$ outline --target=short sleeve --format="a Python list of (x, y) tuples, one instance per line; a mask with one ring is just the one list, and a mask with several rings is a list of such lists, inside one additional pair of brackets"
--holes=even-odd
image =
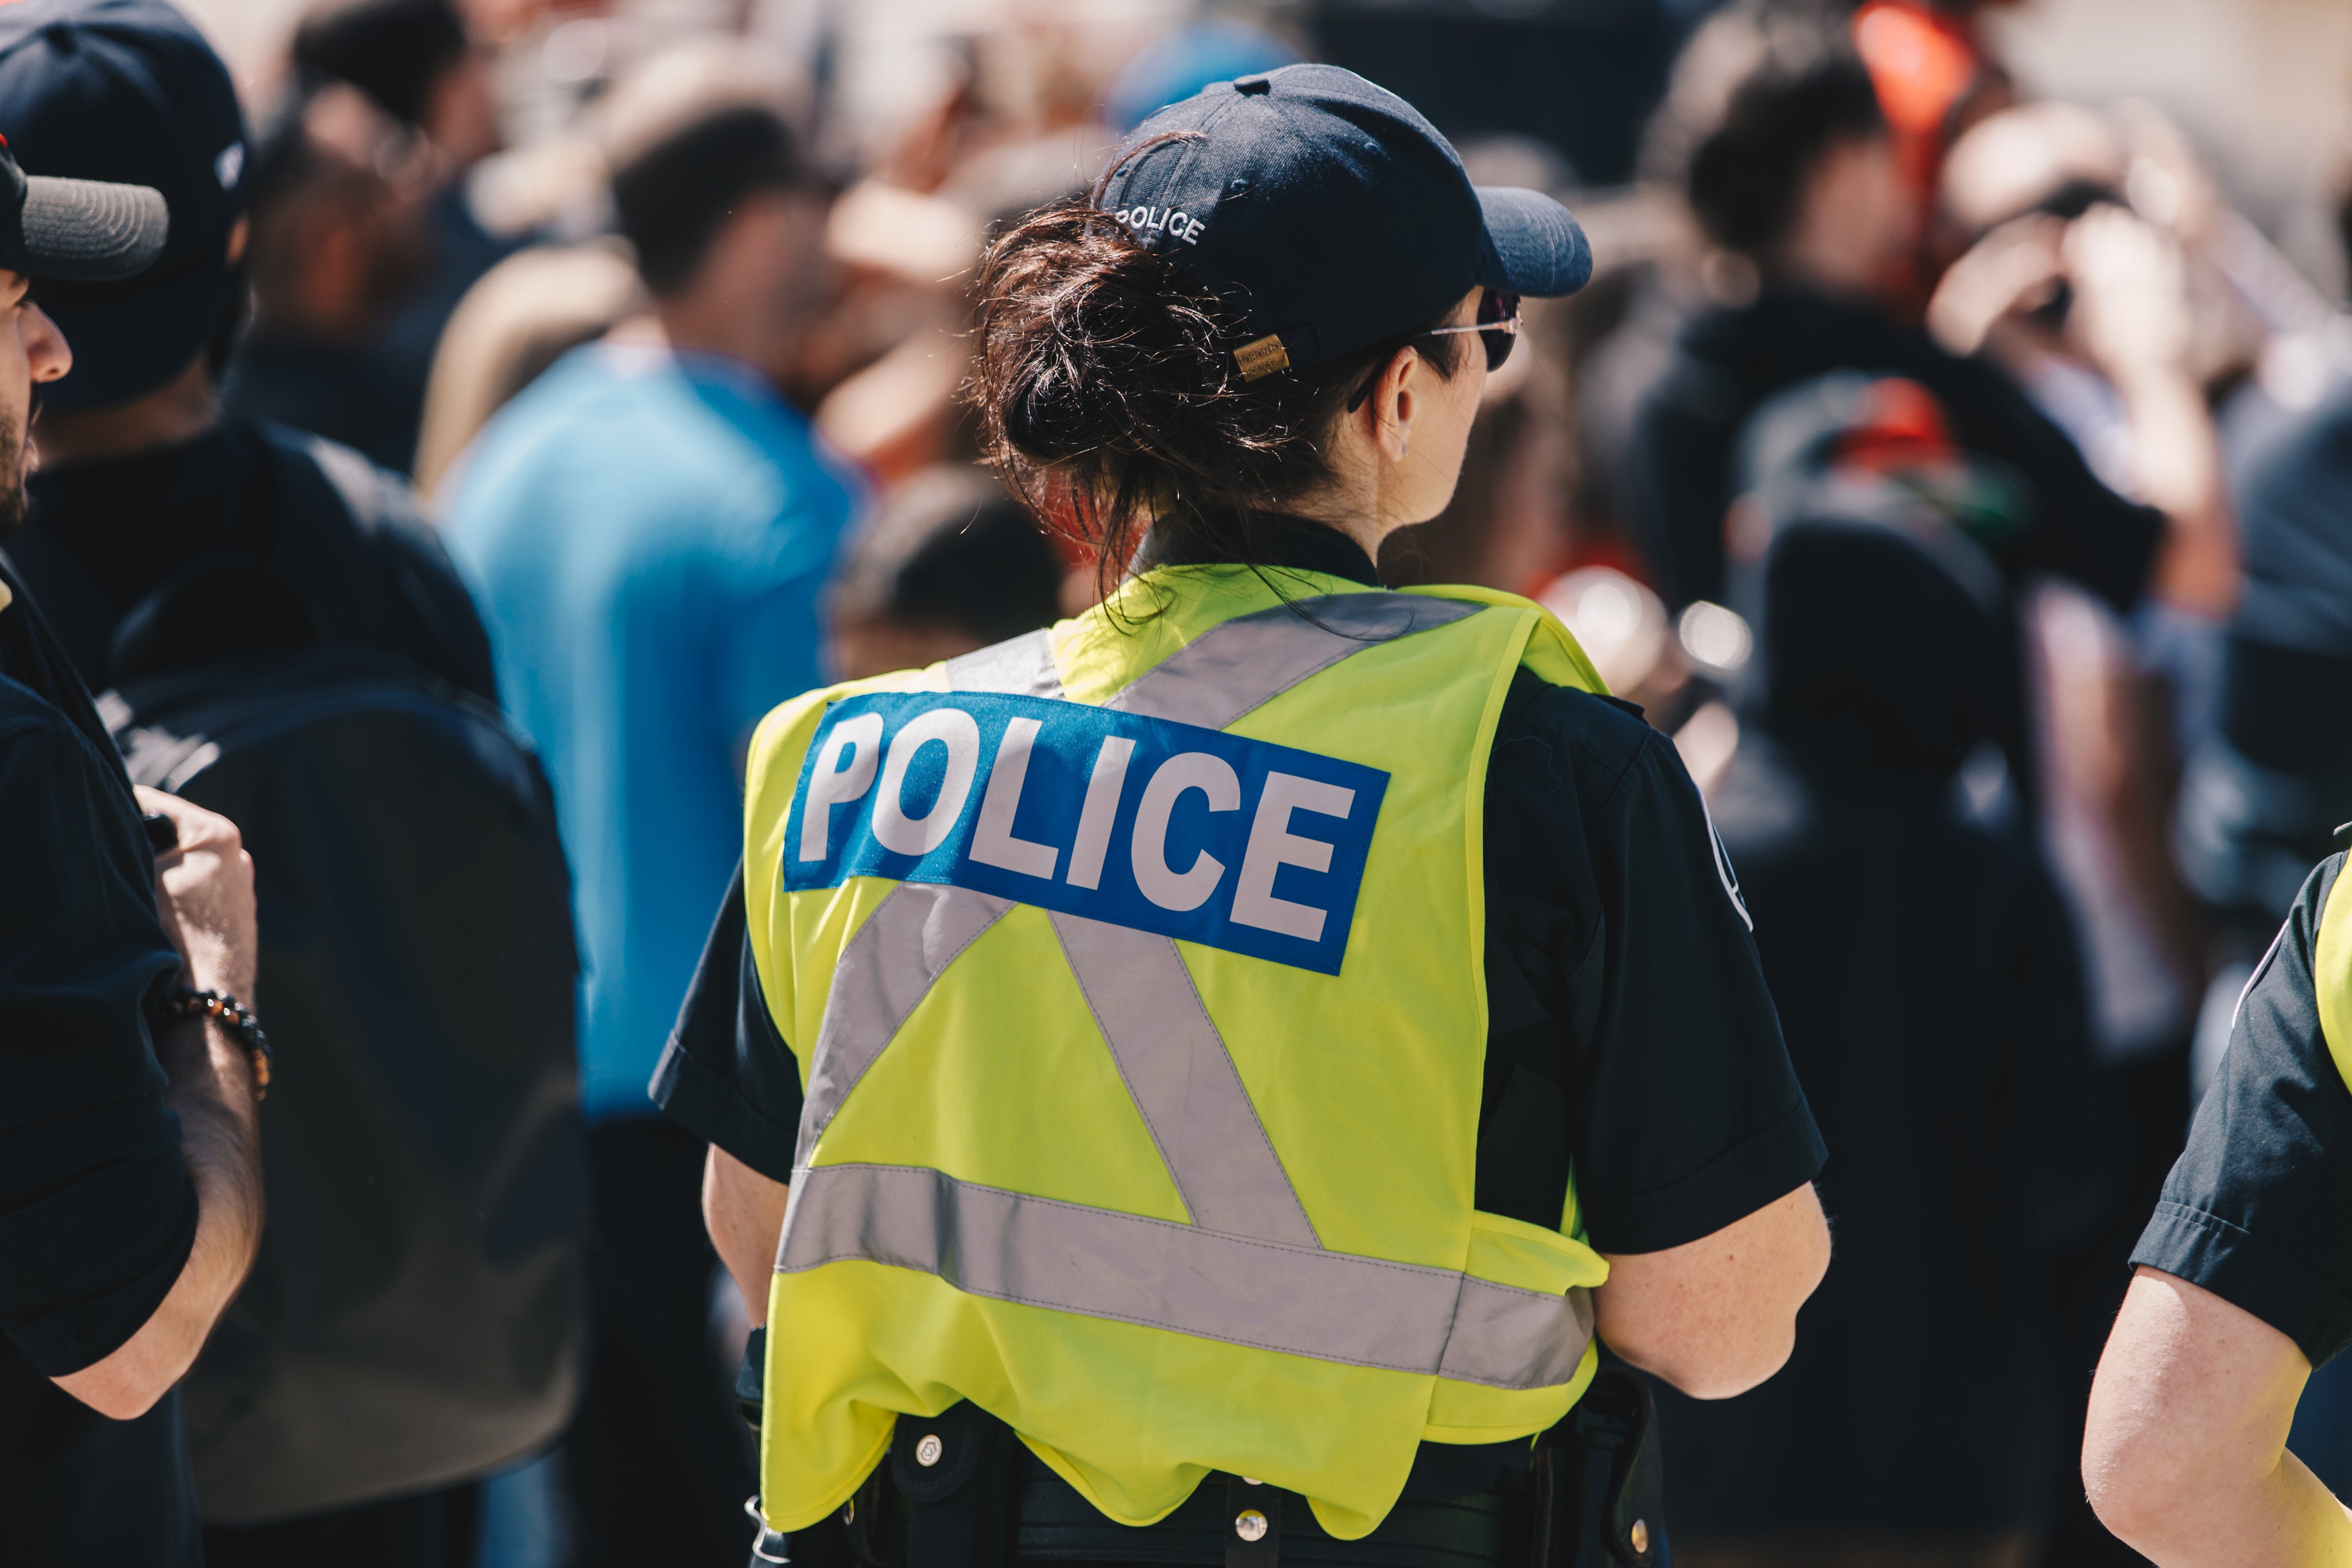
[(1523, 672), (1507, 704), (1489, 775), (1490, 1087), (1504, 1102), (1481, 1143), (1500, 1143), (1513, 1105), (1557, 1090), (1581, 1220), (1594, 1247), (1620, 1254), (1655, 1251), (1703, 1238), (1783, 1197), (1818, 1175), (1824, 1151), (1784, 1045), (1733, 870), (1672, 742), (1606, 699), (1537, 683)]
[(650, 1095), (670, 1119), (772, 1179), (790, 1183), (803, 1095), (796, 1057), (777, 1029), (762, 994), (748, 939), (742, 870), (740, 863), (714, 924), (677, 1023), (651, 1082)]
[[(14, 721), (0, 716), (0, 870), (9, 894), (0, 900), (0, 1331), (46, 1376), (82, 1369), (120, 1347), (153, 1314), (183, 1269), (195, 1236), (196, 1203), (143, 1015), (146, 998), (178, 972), (178, 962), (152, 907), (152, 859), (131, 804), (91, 746), (63, 717), (18, 708)], [(1, 716), (12, 692), (0, 681)]]
[(2313, 873), (2242, 999), (2226, 1050), (2132, 1260), (2210, 1290), (2294, 1339), (2314, 1365), (2326, 1363), (2352, 1340), (2352, 1098), (2321, 1033), (2314, 987), (2314, 954), (2321, 912), (2345, 862), (2338, 854)]

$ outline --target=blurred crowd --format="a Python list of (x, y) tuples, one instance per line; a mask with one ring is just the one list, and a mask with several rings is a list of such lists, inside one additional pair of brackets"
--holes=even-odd
[[(1086, 186), (1126, 129), (1205, 83), (1314, 57), (1350, 67), (1410, 98), (1455, 140), (1479, 182), (1547, 187), (1585, 218), (1600, 273), (1580, 296), (1528, 306), (1530, 346), (1491, 380), (1452, 506), (1390, 542), (1383, 575), (1528, 592), (1560, 613), (1614, 690), (1673, 736), (1707, 798), (1831, 1160), (1821, 1182), (1839, 1255), (1778, 1378), (1719, 1405), (1661, 1393), (1675, 1555), (1687, 1565), (2091, 1563), (2134, 1561), (2084, 1506), (2074, 1464), (2090, 1375), (2145, 1219), (2255, 960), (2352, 801), (2352, 727), (2328, 728), (2352, 673), (2352, 358), (2342, 307), (2244, 216), (2195, 140), (2152, 102), (2050, 102), (2019, 85), (1970, 0), (1626, 0), (1625, 5), (1015, 4), (928, 17), (923, 66), (881, 94), (844, 63), (841, 6), (600, 0), (320, 0), (261, 45), (241, 26), (242, 208), (226, 253), (250, 311), (205, 315), (176, 355), (228, 414), (318, 435), (413, 482), (488, 631), (496, 698), (544, 766), (572, 876), (589, 1218), (587, 1349), (578, 1406), (553, 1447), (436, 1483), (457, 1505), (446, 1562), (740, 1563), (753, 1457), (729, 1400), (746, 1332), (703, 1236), (700, 1144), (655, 1115), (645, 1090), (739, 856), (741, 747), (764, 711), (820, 682), (930, 663), (1039, 627), (1092, 602), (1100, 565), (1044, 529), (979, 469), (963, 385), (972, 268), (993, 225)], [(2293, 1447), (2338, 1490), (2352, 1480), (2352, 1381), (2321, 1374)], [(83, 485), (69, 418), (39, 441), (59, 508)], [(91, 633), (91, 687), (107, 687), (106, 622)]]

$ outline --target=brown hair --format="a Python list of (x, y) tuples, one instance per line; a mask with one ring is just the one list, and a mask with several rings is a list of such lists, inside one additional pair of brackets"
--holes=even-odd
[(1200, 554), (1256, 565), (1252, 523), (1332, 478), (1326, 440), (1358, 388), (1409, 344), (1445, 380), (1459, 372), (1466, 348), (1460, 336), (1412, 340), (1444, 317), (1416, 325), (1372, 347), (1318, 365), (1244, 381), (1232, 352), (1244, 340), (1237, 312), (1167, 256), (1150, 250), (1083, 197), (1074, 197), (1026, 215), (993, 242), (981, 266), (977, 367), (968, 394), (979, 416), (983, 456), (1047, 528), (1097, 552), (1103, 588), (1113, 587), (1150, 529)]

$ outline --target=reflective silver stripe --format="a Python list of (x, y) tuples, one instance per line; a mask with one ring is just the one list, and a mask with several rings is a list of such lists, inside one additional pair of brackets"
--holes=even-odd
[(1010, 1192), (917, 1167), (847, 1164), (795, 1171), (778, 1271), (793, 1274), (840, 1260), (864, 1260), (934, 1275), (969, 1294), (1151, 1326), (1268, 1351), (1512, 1388), (1554, 1387), (1570, 1381), (1591, 1339), (1591, 1308), (1581, 1291), (1560, 1296), (1494, 1284), (1452, 1271), (1223, 1234), (1195, 1227)]
[(1108, 708), (1221, 729), (1309, 677), (1366, 648), (1465, 618), (1484, 607), (1474, 603), (1391, 591), (1326, 595), (1222, 622), (1105, 702)]
[(823, 1132), (845, 1099), (950, 964), (1011, 907), (1013, 901), (966, 890), (903, 882), (887, 894), (848, 943), (835, 968), (812, 1061), (794, 1162), (805, 1165)]
[(950, 689), (1060, 699), (1065, 696), (1046, 631), (1041, 630), (947, 661), (946, 673)]
[(1320, 1244), (1174, 943), (1162, 936), (1056, 912), (1050, 917), (1075, 976), (1139, 1113), (1158, 1146), (1194, 1226), (1312, 1248)]
[(1450, 1379), (1507, 1388), (1553, 1387), (1571, 1382), (1594, 1335), (1594, 1312), (1588, 1289), (1573, 1287), (1563, 1295), (1511, 1287), (1465, 1274), (1438, 1374)]

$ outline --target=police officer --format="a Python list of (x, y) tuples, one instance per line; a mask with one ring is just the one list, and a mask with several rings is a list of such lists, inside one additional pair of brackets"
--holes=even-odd
[[(1407, 103), (1342, 69), (1307, 65), (1213, 86), (1140, 126), (1090, 197), (1035, 213), (1001, 236), (983, 268), (975, 402), (993, 465), (1042, 517), (1097, 549), (1113, 576), (1104, 604), (1070, 622), (919, 672), (837, 685), (777, 709), (751, 749), (745, 862), (654, 1087), (668, 1112), (714, 1144), (705, 1193), (711, 1234), (766, 1334), (761, 1511), (770, 1555), (822, 1556), (798, 1531), (874, 1529), (881, 1469), (908, 1516), (909, 1561), (1278, 1561), (1286, 1545), (1328, 1563), (1494, 1562), (1518, 1528), (1532, 1437), (1559, 1423), (1596, 1375), (1596, 1341), (1698, 1396), (1732, 1395), (1778, 1368), (1828, 1250), (1812, 1181), (1822, 1152), (1781, 1044), (1735, 881), (1672, 746), (1611, 698), (1565, 628), (1527, 600), (1477, 589), (1384, 591), (1373, 564), (1381, 538), (1446, 505), (1486, 378), (1512, 350), (1520, 297), (1566, 295), (1590, 274), (1590, 251), (1569, 213), (1535, 192), (1473, 188), (1451, 146)], [(1660, 1560), (1646, 1522), (1628, 1549)]]
[(2317, 1564), (2352, 1561), (2352, 1514), (2284, 1444), (2310, 1373), (2352, 1343), (2352, 896), (2343, 894), (2344, 854), (2314, 871), (2239, 1001), (2228, 1046), (2134, 1257), (2135, 1273), (2095, 1382), (2082, 1466), (2090, 1498), (2107, 1528), (2160, 1564)]

